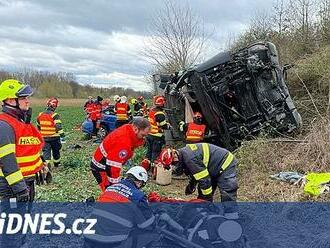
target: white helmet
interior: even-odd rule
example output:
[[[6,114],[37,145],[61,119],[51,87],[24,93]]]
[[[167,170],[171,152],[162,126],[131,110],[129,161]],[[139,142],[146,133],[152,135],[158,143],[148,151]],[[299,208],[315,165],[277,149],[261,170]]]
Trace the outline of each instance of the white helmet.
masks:
[[[127,101],[127,97],[125,96],[121,96],[120,99],[121,103],[126,103]]]
[[[135,166],[131,168],[126,172],[126,174],[130,174],[134,176],[137,180],[142,181],[145,183],[146,183],[148,179],[148,175],[146,169],[145,169],[141,166]]]
[[[115,95],[114,97],[114,101],[117,102],[120,100],[120,96],[119,95]]]

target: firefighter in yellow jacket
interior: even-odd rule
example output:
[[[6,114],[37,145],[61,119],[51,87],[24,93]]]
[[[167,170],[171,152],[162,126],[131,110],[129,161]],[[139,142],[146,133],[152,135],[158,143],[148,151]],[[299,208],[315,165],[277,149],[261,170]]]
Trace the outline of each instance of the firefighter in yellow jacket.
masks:
[[[165,105],[165,100],[164,96],[155,96],[153,100],[153,103],[155,107],[150,110],[148,119],[150,123],[151,127],[150,131],[147,137],[147,152],[146,157],[149,161],[153,163],[157,158],[162,149],[162,148],[165,144],[165,141],[164,130],[172,128],[171,127],[171,125],[167,122],[165,114],[163,110]]]
[[[64,132],[62,128],[62,123],[59,114],[55,112],[58,105],[58,99],[54,98],[50,98],[47,102],[47,106],[46,110],[40,113],[37,118],[38,128],[45,141],[45,144],[42,150],[43,152],[43,157],[47,164],[48,170],[45,178],[47,183],[50,183],[52,179],[51,172],[51,161],[53,161],[54,166],[57,167],[61,164],[60,158],[61,142],[63,142],[65,138]]]
[[[42,137],[37,129],[30,123],[31,117],[31,112],[29,96],[33,94],[32,88],[16,80],[10,79],[3,81],[0,85],[0,101],[3,101],[2,112],[0,116],[0,195],[1,201],[15,199],[20,202],[33,201],[35,196],[35,174],[39,172],[44,165],[40,156],[41,150],[44,143]]]

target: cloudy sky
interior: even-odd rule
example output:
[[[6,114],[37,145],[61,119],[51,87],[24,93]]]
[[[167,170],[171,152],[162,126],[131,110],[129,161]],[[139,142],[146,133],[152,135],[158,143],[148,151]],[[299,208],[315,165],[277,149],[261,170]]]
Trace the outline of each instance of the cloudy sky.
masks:
[[[16,70],[24,67],[54,72],[61,71],[74,73],[79,83],[88,83],[101,86],[120,86],[134,88],[138,90],[145,90],[149,87],[145,82],[145,78],[151,67],[141,56],[141,50],[146,49],[143,45],[150,28],[150,21],[155,13],[163,7],[163,0],[28,0],[24,1],[8,0],[0,0],[0,69]],[[265,11],[271,7],[271,0],[189,0],[189,4],[195,14],[199,16],[203,21],[207,31],[211,33],[209,44],[203,56],[210,57],[224,49],[228,38],[238,34],[246,29],[250,19],[256,12]],[[181,3],[186,1],[176,0]]]

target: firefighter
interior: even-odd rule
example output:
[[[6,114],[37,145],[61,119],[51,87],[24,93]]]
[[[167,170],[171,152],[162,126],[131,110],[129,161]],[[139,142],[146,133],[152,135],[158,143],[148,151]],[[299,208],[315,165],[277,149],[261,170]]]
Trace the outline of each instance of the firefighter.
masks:
[[[88,116],[89,116],[93,109],[94,101],[93,102],[93,97],[91,96],[89,96],[87,101],[85,102],[84,106],[84,110]]]
[[[62,128],[62,122],[59,114],[55,112],[58,106],[58,98],[49,98],[46,105],[46,110],[40,113],[37,118],[37,125],[40,132],[44,139],[45,144],[42,150],[43,152],[43,157],[47,165],[48,170],[46,172],[46,176],[45,178],[47,183],[50,183],[52,180],[51,169],[52,171],[51,164],[52,160],[55,167],[59,167],[61,164],[60,155],[60,151],[62,146],[61,142],[64,142],[65,138],[65,134]]]
[[[144,138],[148,133],[150,129],[149,121],[141,117],[137,117],[133,119],[132,124],[126,124],[115,130],[109,134],[105,138],[96,150],[93,156],[91,163],[91,170],[99,186],[103,192],[106,188],[108,186],[119,181],[121,171],[122,167],[133,155],[134,149],[144,144]]]
[[[144,97],[143,96],[139,96],[137,99],[137,107],[136,111],[137,111],[141,112],[142,116],[143,116],[147,117],[148,115],[148,110],[147,105],[144,101]]]
[[[145,185],[147,183],[148,177],[147,171],[143,167],[139,166],[134,166],[129,169],[126,173],[126,178],[122,180],[118,183],[107,187],[106,191],[101,194],[98,200],[100,202],[125,202],[146,203],[147,199],[146,195],[141,190]]]
[[[90,118],[93,123],[93,134],[96,135],[98,130],[98,123],[102,116],[102,104],[103,98],[101,96],[97,96],[97,98],[93,103],[92,107],[92,111],[90,115]]]
[[[180,122],[179,126],[181,133],[182,131],[185,135],[185,141],[188,143],[197,143],[203,141],[205,136],[206,126],[207,125],[202,124],[202,119],[203,117],[201,113],[199,112],[195,112],[193,118],[193,122],[188,123]]]
[[[116,103],[115,108],[117,118],[116,125],[117,128],[123,125],[128,123],[132,118],[132,115],[130,107],[128,103],[127,102],[127,97],[125,96],[121,96],[120,101],[119,103]]]
[[[143,112],[139,110],[141,110],[141,109],[140,105],[137,100],[138,99],[133,98],[132,100],[131,98],[131,104],[133,105],[134,113],[133,115],[136,116],[143,116]]]
[[[40,155],[44,142],[42,137],[38,130],[30,123],[31,117],[31,112],[29,96],[33,95],[33,91],[30,86],[13,79],[3,81],[0,85],[0,99],[3,103],[2,109],[3,113],[0,114],[0,198],[3,200],[13,198],[20,202],[33,201],[35,196],[35,174],[39,172],[43,167],[43,163]]]
[[[97,223],[95,227],[95,231],[96,235],[85,235],[85,247],[142,247],[141,243],[137,245],[134,240],[139,238],[142,242],[150,239],[151,233],[154,227],[155,217],[152,212],[147,203],[147,199],[142,189],[146,185],[148,178],[147,170],[140,166],[134,166],[127,171],[126,178],[117,183],[107,187],[106,191],[101,194],[98,200],[99,203],[95,204],[92,214],[92,217],[97,219]],[[139,235],[129,235],[135,230],[139,230]],[[127,203],[125,204],[103,204],[105,203]]]
[[[166,121],[165,112],[164,114],[163,109],[165,105],[165,100],[164,96],[155,96],[154,99],[154,103],[155,107],[150,110],[148,119],[150,123],[151,128],[149,133],[147,137],[147,151],[146,158],[152,162],[153,163],[157,158],[162,148],[164,144],[165,146],[165,138],[163,130],[168,129],[172,126]]]
[[[159,157],[159,161],[166,167],[174,165],[176,169],[186,173],[190,179],[189,183],[186,187],[185,194],[189,195],[193,193],[198,185],[198,199],[201,199],[209,201],[213,201],[213,196],[217,186],[220,190],[221,194],[221,201],[224,202],[236,201],[237,195],[238,184],[236,176],[236,169],[238,161],[231,152],[223,148],[207,143],[198,143],[194,144],[188,144],[184,147],[176,150],[168,148],[162,151]]]

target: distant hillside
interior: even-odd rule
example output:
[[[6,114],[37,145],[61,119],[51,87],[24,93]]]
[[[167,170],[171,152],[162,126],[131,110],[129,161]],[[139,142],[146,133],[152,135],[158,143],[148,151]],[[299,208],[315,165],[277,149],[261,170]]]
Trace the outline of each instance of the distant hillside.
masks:
[[[61,72],[57,73],[43,72],[31,70],[25,70],[17,72],[12,73],[4,70],[0,70],[0,79],[2,83],[2,81],[10,78],[14,78],[30,84],[35,90],[35,94],[34,96],[38,98],[51,97],[51,96],[65,98],[86,98],[89,96],[95,97],[99,95],[105,98],[108,98],[116,94],[121,95],[131,96],[132,97],[142,95],[145,97],[150,97],[152,93],[145,91],[146,92],[136,91],[132,89],[127,89],[119,87],[103,88],[94,87],[90,85],[83,85],[78,83],[75,78],[73,74],[69,73]]]

